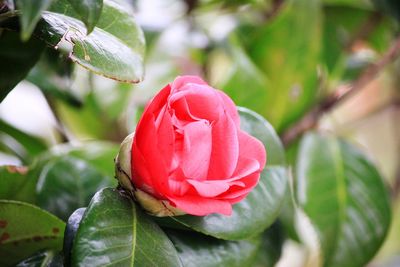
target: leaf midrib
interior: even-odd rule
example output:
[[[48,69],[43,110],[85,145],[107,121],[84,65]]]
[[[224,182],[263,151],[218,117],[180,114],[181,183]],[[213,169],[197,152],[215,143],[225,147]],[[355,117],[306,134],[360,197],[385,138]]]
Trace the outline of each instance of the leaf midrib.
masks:
[[[338,221],[337,228],[337,234],[335,237],[335,244],[332,248],[333,250],[329,258],[325,254],[326,259],[325,264],[332,260],[332,256],[337,248],[337,246],[340,240],[340,236],[344,223],[346,216],[346,212],[345,212],[347,200],[348,196],[346,188],[346,178],[344,174],[344,164],[340,149],[339,141],[333,139],[330,143],[330,149],[332,153],[333,157],[335,177],[337,185],[336,195],[338,206],[338,212],[337,217]]]
[[[131,202],[132,210],[133,221],[132,228],[132,243],[131,260],[131,265],[129,266],[134,266],[135,254],[136,246],[136,242],[137,220],[135,203]]]

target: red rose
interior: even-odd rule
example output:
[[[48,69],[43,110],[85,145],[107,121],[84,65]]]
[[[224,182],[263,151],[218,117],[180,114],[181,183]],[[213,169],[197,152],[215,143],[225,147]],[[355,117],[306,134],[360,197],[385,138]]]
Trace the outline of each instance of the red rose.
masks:
[[[173,83],[166,86],[152,99],[145,109],[136,129],[131,148],[131,168],[128,172],[135,189],[141,193],[136,196],[140,200],[145,195],[151,195],[144,198],[148,205],[153,198],[163,201],[163,206],[174,214],[180,210],[189,214],[202,216],[212,213],[221,213],[229,216],[232,211],[232,204],[239,202],[256,186],[266,161],[266,153],[263,145],[260,141],[241,130],[239,116],[235,105],[231,99],[224,93],[211,87],[198,77],[192,76],[183,76],[175,79]],[[154,213],[164,216],[160,206]]]

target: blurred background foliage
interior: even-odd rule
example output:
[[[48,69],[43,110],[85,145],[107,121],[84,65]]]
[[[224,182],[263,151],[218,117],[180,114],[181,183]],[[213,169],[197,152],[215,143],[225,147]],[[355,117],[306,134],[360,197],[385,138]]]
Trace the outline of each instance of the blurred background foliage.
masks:
[[[85,49],[92,50],[90,41],[83,38],[76,43],[81,45],[74,60],[80,64],[73,64],[62,51],[46,47],[29,35],[34,30],[29,23],[21,20],[23,42],[17,33],[0,30],[0,75],[9,74],[0,77],[0,88],[15,88],[10,93],[2,89],[0,94],[4,99],[0,105],[0,164],[29,166],[29,173],[41,180],[34,196],[10,193],[17,199],[32,198],[42,207],[65,219],[76,209],[87,204],[93,194],[83,195],[78,199],[71,199],[67,191],[89,186],[94,194],[101,187],[115,184],[113,159],[117,152],[119,144],[134,128],[146,102],[158,91],[178,75],[189,74],[199,75],[216,88],[220,88],[229,94],[237,105],[249,108],[264,116],[283,137],[303,116],[330,96],[342,94],[374,63],[387,53],[399,32],[400,7],[397,1],[333,0],[123,0],[123,4],[134,11],[137,23],[143,31],[146,42],[145,65],[143,70],[138,63],[133,71],[120,66],[125,72],[140,77],[144,71],[144,80],[139,84],[124,83],[103,77],[87,70],[99,67],[85,65]],[[392,192],[393,217],[389,237],[370,266],[398,266],[400,262],[400,196],[400,60],[394,60],[380,69],[379,74],[369,80],[363,88],[319,115],[315,127],[323,132],[330,132],[360,144],[364,152],[375,162]],[[296,241],[286,241],[278,266],[303,266],[311,254]],[[66,177],[55,194],[63,195],[59,203],[49,201],[46,188],[58,174]],[[289,163],[294,163],[298,149],[298,142],[295,138],[285,145]],[[100,66],[104,75],[118,80],[107,66]],[[130,48],[139,53],[144,53],[144,44]],[[12,2],[2,0],[0,4],[0,11]],[[84,174],[81,182],[73,178],[74,173]],[[32,186],[29,181],[21,181],[21,188]],[[10,66],[8,56],[20,60]],[[51,18],[45,18],[47,29],[51,29]],[[99,21],[99,28],[111,22],[103,18],[104,22]],[[64,44],[50,42],[50,46],[68,44],[68,35]],[[84,21],[89,30],[92,21]],[[68,210],[63,209],[65,201],[69,203]],[[295,240],[295,236],[288,227],[289,235]],[[129,36],[118,37],[129,40]],[[118,36],[118,29],[112,33]]]

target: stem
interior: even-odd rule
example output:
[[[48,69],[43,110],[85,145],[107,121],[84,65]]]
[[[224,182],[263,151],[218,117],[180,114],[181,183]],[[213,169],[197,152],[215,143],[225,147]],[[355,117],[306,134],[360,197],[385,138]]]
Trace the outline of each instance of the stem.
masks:
[[[286,131],[282,134],[282,140],[285,146],[288,145],[298,138],[305,132],[315,127],[323,114],[331,110],[336,106],[344,101],[362,89],[374,79],[386,66],[394,61],[400,54],[400,37],[397,37],[391,46],[378,62],[375,63],[368,66],[364,72],[351,84],[345,87],[340,87],[339,90],[335,90],[333,94],[329,95],[319,104],[309,112],[304,115],[301,119]]]

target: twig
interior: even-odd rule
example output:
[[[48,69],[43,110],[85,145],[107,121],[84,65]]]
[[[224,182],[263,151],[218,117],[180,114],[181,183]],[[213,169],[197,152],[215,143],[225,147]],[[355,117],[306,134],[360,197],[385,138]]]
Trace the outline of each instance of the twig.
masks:
[[[308,130],[314,128],[323,114],[331,110],[332,108],[341,103],[362,89],[378,75],[385,67],[387,65],[393,62],[400,54],[400,37],[397,37],[391,46],[378,62],[372,64],[359,76],[357,80],[348,86],[339,88],[339,90],[335,90],[333,94],[329,96],[313,109],[309,112],[301,119],[286,131],[282,134],[282,141],[286,146],[295,140]]]
[[[271,9],[267,10],[264,15],[264,19],[267,21],[269,21],[276,16],[279,12],[284,3],[284,0],[273,0]]]
[[[191,14],[193,10],[197,7],[198,3],[198,0],[185,0],[187,7],[186,13],[187,15]]]
[[[399,196],[400,192],[400,166],[398,166],[395,178],[394,183],[392,187],[391,195],[393,200],[394,200]]]
[[[360,40],[366,39],[376,28],[382,21],[383,17],[383,16],[380,12],[374,11],[369,15],[359,28],[352,36],[352,37],[348,42],[344,49],[347,51],[350,51],[355,43]]]

